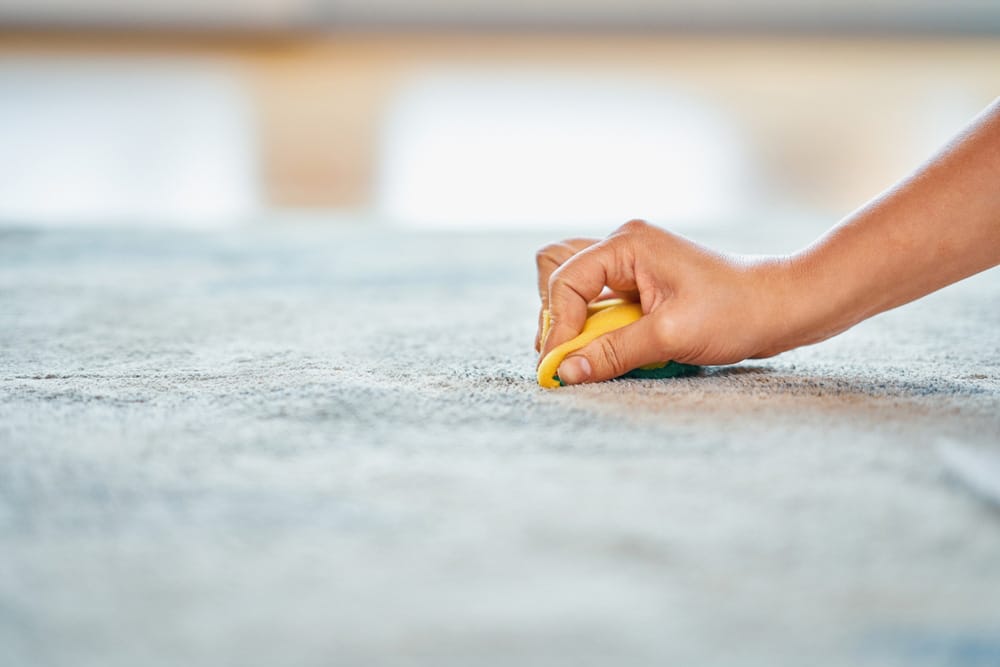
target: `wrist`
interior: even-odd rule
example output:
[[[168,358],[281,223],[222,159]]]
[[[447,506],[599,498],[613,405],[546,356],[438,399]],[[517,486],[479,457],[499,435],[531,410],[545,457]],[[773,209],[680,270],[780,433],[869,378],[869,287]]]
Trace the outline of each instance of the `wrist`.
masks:
[[[797,253],[780,258],[777,262],[772,276],[772,289],[776,295],[777,314],[775,318],[778,330],[775,340],[776,353],[823,341],[849,329],[858,323],[884,309],[882,305],[883,294],[871,289],[869,270],[880,260],[876,257],[865,259],[856,255],[845,255],[836,244],[830,244],[827,238]]]
[[[765,296],[763,306],[760,311],[763,321],[759,328],[764,332],[756,357],[769,357],[795,348],[820,342],[846,330],[866,317],[864,305],[857,297],[851,285],[853,276],[837,275],[829,265],[829,259],[811,248],[794,254],[764,258],[754,269],[758,277],[756,292]]]

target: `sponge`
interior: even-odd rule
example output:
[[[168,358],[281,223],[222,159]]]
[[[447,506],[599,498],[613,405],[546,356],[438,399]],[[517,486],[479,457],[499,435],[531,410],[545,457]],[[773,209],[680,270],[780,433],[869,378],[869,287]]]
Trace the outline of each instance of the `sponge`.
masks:
[[[537,375],[538,382],[542,387],[551,388],[563,386],[557,374],[558,367],[566,356],[580,349],[600,336],[636,321],[643,316],[641,305],[620,299],[607,299],[590,305],[584,327],[577,337],[558,346],[549,352],[543,359],[538,368]],[[644,379],[659,379],[688,375],[698,372],[698,366],[668,361],[666,362],[647,365],[630,371],[623,376]],[[547,336],[549,327],[549,314],[547,310],[543,313],[542,340]]]

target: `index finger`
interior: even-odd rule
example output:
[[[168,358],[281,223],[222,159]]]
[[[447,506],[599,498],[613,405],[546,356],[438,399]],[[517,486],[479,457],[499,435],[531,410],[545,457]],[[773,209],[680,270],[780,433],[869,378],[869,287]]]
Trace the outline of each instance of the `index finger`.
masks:
[[[548,285],[551,275],[563,264],[577,253],[600,242],[600,239],[582,238],[572,238],[545,246],[536,253],[536,258],[538,289],[543,308],[548,306]]]

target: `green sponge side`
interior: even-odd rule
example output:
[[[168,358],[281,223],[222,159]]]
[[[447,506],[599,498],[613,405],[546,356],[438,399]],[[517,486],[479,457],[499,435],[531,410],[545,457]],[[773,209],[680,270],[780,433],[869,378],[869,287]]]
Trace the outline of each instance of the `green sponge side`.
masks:
[[[686,376],[698,373],[701,367],[699,366],[670,361],[665,365],[659,368],[649,369],[638,368],[626,373],[623,377],[642,379],[662,379]]]
[[[696,374],[701,370],[700,366],[671,361],[658,368],[649,369],[637,368],[620,377],[639,379],[667,379],[677,377],[681,377]],[[566,386],[557,375],[553,375],[553,379],[558,382],[560,386]]]

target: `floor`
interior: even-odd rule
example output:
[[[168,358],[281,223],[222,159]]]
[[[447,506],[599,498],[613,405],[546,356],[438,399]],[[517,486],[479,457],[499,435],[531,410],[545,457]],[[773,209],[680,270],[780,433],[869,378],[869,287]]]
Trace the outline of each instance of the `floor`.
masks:
[[[988,272],[810,348],[672,381],[626,381],[547,391],[533,381],[535,302],[531,253],[548,235],[424,234],[329,226],[294,225],[208,233],[167,231],[0,231],[0,663],[10,666],[259,665],[995,665],[1000,663],[1000,512],[947,465],[951,448],[997,452],[1000,439],[1000,271]],[[703,231],[697,238],[743,251],[778,250],[809,237],[814,229],[760,231],[741,228]]]

